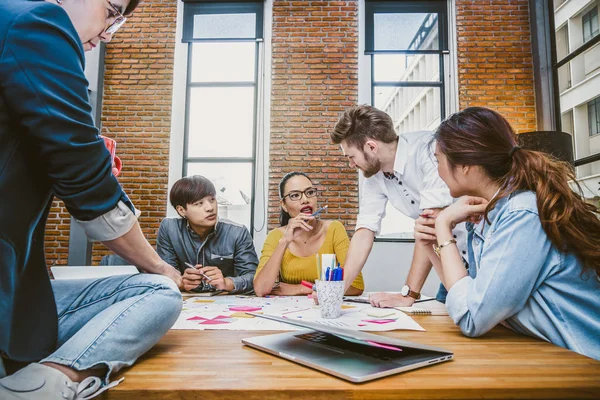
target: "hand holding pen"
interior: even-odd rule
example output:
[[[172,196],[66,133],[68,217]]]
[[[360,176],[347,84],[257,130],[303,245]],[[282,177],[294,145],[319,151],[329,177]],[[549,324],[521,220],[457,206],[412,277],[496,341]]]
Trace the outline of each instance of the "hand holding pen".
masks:
[[[203,266],[199,264],[195,266],[191,264],[186,262],[185,264],[187,268],[185,270],[183,276],[183,286],[185,291],[189,291],[195,289],[203,283],[203,281],[210,282],[212,279],[205,274],[199,270]]]

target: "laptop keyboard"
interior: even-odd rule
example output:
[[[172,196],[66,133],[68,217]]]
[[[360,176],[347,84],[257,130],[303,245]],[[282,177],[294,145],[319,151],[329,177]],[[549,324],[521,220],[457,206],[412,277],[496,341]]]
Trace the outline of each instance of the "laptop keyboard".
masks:
[[[402,351],[389,350],[372,346],[365,344],[361,344],[348,341],[334,335],[321,332],[313,332],[309,333],[296,335],[297,338],[309,341],[317,344],[335,348],[333,349],[343,350],[369,357],[375,358],[384,361],[391,361],[399,359],[404,359],[413,354],[413,349],[407,348],[401,348],[404,350]]]

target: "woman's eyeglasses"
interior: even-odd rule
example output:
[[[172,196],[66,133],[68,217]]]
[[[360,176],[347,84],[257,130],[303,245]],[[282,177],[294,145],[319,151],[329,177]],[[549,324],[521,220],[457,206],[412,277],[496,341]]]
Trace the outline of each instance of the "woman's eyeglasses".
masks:
[[[308,188],[303,191],[297,191],[299,190],[291,191],[282,197],[282,200],[286,198],[287,196],[292,201],[297,201],[301,200],[302,196],[303,195],[304,195],[308,198],[310,198],[314,197],[318,194],[318,190],[316,188],[310,187],[312,188]]]
[[[119,10],[115,5],[110,2],[108,2],[108,3],[112,9],[113,16],[112,17],[116,19],[106,28],[105,32],[112,35],[113,34],[125,23],[127,19]]]

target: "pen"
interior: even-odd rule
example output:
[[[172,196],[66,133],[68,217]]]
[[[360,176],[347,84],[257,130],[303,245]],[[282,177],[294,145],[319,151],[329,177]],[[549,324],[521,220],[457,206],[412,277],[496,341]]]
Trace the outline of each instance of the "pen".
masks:
[[[314,217],[316,216],[320,213],[328,208],[328,205],[325,205],[325,206],[321,208],[312,214],[310,215]]]
[[[210,282],[212,279],[203,273],[199,271],[202,276]],[[193,265],[187,262],[185,262],[185,265],[189,268],[196,269]]]
[[[420,303],[429,301],[436,300],[436,299],[432,297],[433,298],[421,299],[415,300],[414,304],[415,303]]]
[[[314,291],[316,291],[316,285],[313,284],[307,281],[303,280],[301,281],[301,285],[306,287]]]

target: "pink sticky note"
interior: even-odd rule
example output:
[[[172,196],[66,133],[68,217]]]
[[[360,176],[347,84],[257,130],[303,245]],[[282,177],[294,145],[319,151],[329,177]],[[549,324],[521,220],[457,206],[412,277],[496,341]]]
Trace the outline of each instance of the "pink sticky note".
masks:
[[[202,317],[196,316],[194,317],[189,318],[186,320],[191,321],[201,320],[204,321],[208,319]]]
[[[390,323],[396,321],[393,319],[381,319],[377,320],[373,319],[374,320],[363,320],[363,322],[373,323],[378,324],[385,324]]]
[[[373,341],[367,340],[368,341],[365,341],[373,346],[391,350],[398,351],[402,351],[402,349],[389,345],[387,345],[379,343]]]
[[[236,306],[232,307],[229,307],[229,311],[250,312],[263,310],[262,309],[261,307],[243,306]]]

